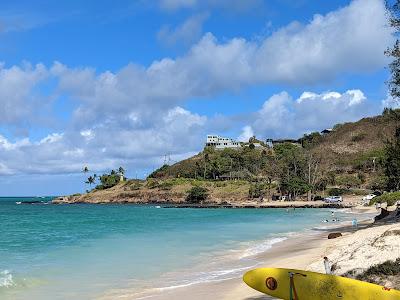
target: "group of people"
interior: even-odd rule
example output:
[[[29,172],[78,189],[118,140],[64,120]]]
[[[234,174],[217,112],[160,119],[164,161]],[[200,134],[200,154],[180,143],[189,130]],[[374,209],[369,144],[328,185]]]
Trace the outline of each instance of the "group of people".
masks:
[[[333,219],[332,218],[331,222],[338,222],[340,221],[340,219],[336,217],[335,219],[335,212],[333,211],[331,211],[331,215]],[[326,223],[331,221],[327,220],[329,219],[325,219],[326,220],[322,221]]]

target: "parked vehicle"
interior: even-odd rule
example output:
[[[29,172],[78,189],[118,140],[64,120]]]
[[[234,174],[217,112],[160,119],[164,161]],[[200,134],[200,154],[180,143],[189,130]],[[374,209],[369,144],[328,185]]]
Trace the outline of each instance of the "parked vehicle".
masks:
[[[324,201],[328,203],[335,203],[342,202],[343,200],[341,196],[331,196],[324,199]]]

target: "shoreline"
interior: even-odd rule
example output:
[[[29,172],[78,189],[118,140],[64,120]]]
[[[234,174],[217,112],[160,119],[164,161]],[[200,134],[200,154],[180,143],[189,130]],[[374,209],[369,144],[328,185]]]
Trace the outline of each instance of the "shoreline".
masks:
[[[325,254],[324,249],[333,241],[327,239],[328,234],[336,231],[347,232],[351,232],[352,228],[349,221],[345,221],[338,224],[331,224],[326,227],[313,227],[286,237],[287,238],[274,244],[268,250],[258,253],[253,256],[255,261],[257,261],[257,267],[266,266],[304,269],[309,265],[316,261],[321,261]],[[119,290],[112,290],[97,299],[107,300],[110,299],[152,299],[156,300],[177,299],[191,299],[195,300],[214,299],[235,299],[239,300],[262,299],[272,299],[264,296],[248,287],[242,281],[241,273],[233,278],[219,279],[212,281],[192,283],[173,287],[153,288],[143,292],[139,293],[136,289],[130,288]],[[255,266],[246,268],[251,270]]]
[[[170,201],[152,201],[132,202],[124,200],[109,202],[107,201],[103,202],[69,201],[57,198],[51,201],[51,204],[56,205],[80,205],[84,204],[93,205],[137,205],[160,206],[160,208],[168,209],[173,208],[185,208],[208,209],[256,209],[279,208],[321,208],[342,209],[355,208],[356,204],[347,202],[343,203],[327,203],[323,201],[283,201],[257,202],[242,201],[238,203],[214,203],[194,204],[182,203]]]

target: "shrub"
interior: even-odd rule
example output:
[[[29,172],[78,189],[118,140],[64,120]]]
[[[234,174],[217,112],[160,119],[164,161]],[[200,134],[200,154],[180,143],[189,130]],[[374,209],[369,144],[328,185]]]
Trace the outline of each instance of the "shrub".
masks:
[[[214,187],[223,187],[227,186],[227,183],[225,182],[215,182],[214,185]]]
[[[198,186],[194,186],[189,190],[187,195],[186,200],[187,201],[191,203],[199,203],[207,199],[208,195],[208,191],[206,188]]]
[[[258,198],[262,196],[264,192],[264,190],[262,184],[257,183],[255,184],[251,184],[249,188],[249,198]]]
[[[382,203],[387,202],[387,203],[389,206],[393,205],[398,201],[400,200],[400,191],[396,191],[398,192],[386,193],[381,195],[374,198],[370,201],[370,204],[378,203]]]
[[[337,176],[335,180],[337,185],[338,185],[342,188],[344,187],[348,189],[352,187],[357,187],[361,185],[362,183],[362,182],[358,176],[350,175],[351,174],[347,174],[343,175]]]
[[[173,186],[173,183],[171,182],[165,181],[160,184],[159,185],[159,189],[164,190],[171,190]]]
[[[163,177],[167,175],[169,169],[169,165],[165,164],[164,165],[151,173],[148,177],[149,178],[159,178]]]
[[[135,191],[133,190],[138,190],[140,189],[142,185],[140,183],[136,182],[134,184],[130,186],[130,190]]]
[[[363,140],[364,138],[365,140],[366,134],[364,133],[358,133],[360,134],[353,135],[351,139],[353,143],[354,142],[358,142]]]
[[[370,276],[378,275],[376,276],[383,275],[387,276],[394,275],[399,275],[400,273],[400,258],[397,258],[396,261],[387,261],[381,264],[372,266],[364,272],[364,273],[357,276],[357,279],[362,280],[368,279],[369,275]]]
[[[148,179],[146,185],[147,188],[152,189],[159,187],[159,185],[160,185],[158,181],[153,179]]]
[[[348,193],[348,190],[340,188],[332,188],[327,191],[329,196],[340,196],[345,194]]]

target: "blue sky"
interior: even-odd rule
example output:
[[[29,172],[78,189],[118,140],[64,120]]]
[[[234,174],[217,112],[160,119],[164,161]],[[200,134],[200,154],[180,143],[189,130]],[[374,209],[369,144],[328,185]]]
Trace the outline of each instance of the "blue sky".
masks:
[[[164,155],[168,154],[176,161],[201,151],[206,133],[215,133],[243,140],[254,134],[261,138],[274,137],[299,137],[304,133],[329,127],[336,123],[356,120],[362,117],[380,113],[384,106],[390,105],[385,84],[389,74],[385,68],[388,61],[382,53],[394,41],[385,16],[383,0],[327,1],[229,0],[85,1],[39,1],[1,1],[0,6],[0,102],[0,186],[3,195],[44,195],[80,192],[84,187],[81,169],[85,164],[97,174],[124,165],[130,177],[143,177],[162,164]]]

